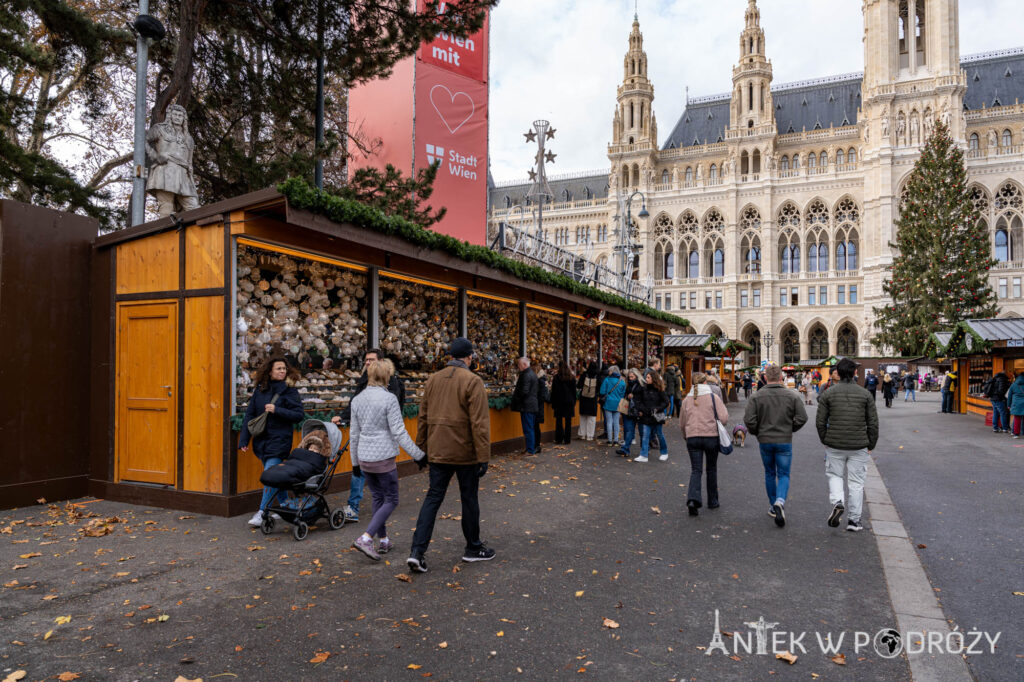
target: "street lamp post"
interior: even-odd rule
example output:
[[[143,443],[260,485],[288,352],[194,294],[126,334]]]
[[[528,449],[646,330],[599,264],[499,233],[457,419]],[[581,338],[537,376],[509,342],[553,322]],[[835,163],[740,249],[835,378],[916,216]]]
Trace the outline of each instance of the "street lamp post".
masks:
[[[149,46],[154,42],[161,40],[165,35],[165,29],[159,20],[149,14],[149,0],[139,0],[139,13],[132,25],[137,35],[136,91],[134,131],[133,169],[130,222],[132,226],[143,224],[145,217],[145,194],[146,176],[145,172],[146,110],[147,75]]]
[[[771,361],[770,357],[771,347],[773,343],[774,339],[773,334],[769,331],[763,336],[763,343],[766,350],[766,360],[770,362]]]
[[[620,221],[618,237],[618,242],[614,249],[619,256],[620,262],[619,272],[621,283],[621,290],[626,291],[631,274],[632,264],[633,259],[642,251],[642,246],[632,240],[631,229],[632,222],[631,211],[631,204],[633,197],[640,195],[642,203],[638,218],[645,219],[649,217],[649,213],[646,208],[646,197],[640,190],[636,190],[624,201],[625,216],[623,222],[623,213],[621,204],[617,217]]]

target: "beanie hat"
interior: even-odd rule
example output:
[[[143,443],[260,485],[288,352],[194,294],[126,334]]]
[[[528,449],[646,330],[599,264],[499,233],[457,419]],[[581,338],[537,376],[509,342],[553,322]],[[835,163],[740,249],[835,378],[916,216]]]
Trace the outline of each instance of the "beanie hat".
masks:
[[[458,359],[467,357],[473,354],[473,347],[471,342],[464,337],[459,337],[451,341],[449,349],[449,352],[451,356]]]

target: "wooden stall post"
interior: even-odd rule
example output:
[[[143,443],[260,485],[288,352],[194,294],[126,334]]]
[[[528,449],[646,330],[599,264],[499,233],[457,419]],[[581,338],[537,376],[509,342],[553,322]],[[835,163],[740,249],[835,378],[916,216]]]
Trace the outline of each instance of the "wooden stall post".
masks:
[[[643,363],[645,367],[650,365],[649,345],[648,330],[644,328],[643,335]]]
[[[366,350],[379,347],[380,343],[380,322],[379,305],[380,301],[379,276],[379,271],[377,267],[369,267],[368,272],[367,326],[367,346]]]
[[[525,301],[519,301],[520,310],[519,308],[520,328],[519,349],[520,357],[525,357],[527,354],[527,305]]]
[[[570,333],[570,312],[563,312],[563,347],[564,345],[563,359],[569,366],[571,353],[570,346],[571,342]]]
[[[599,324],[596,326],[597,338],[597,361],[599,372],[603,362],[603,325]]]
[[[460,337],[466,338],[468,335],[468,299],[466,287],[460,287],[458,291],[458,332]]]

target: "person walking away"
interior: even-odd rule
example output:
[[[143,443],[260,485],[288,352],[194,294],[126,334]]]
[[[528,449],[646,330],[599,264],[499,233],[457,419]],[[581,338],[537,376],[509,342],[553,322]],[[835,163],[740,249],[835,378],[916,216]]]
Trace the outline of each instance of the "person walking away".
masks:
[[[540,366],[537,375],[537,397],[538,409],[534,423],[534,441],[536,445],[536,454],[542,453],[542,425],[545,419],[545,406],[551,402],[551,396],[548,381],[547,372]]]
[[[612,446],[617,444],[619,433],[619,405],[625,394],[627,382],[621,375],[617,365],[612,365],[609,369],[609,374],[601,385],[600,394],[603,408],[606,431],[607,445]]]
[[[490,429],[488,399],[483,380],[469,369],[473,354],[473,346],[467,338],[459,337],[450,342],[449,353],[452,358],[445,368],[432,374],[425,383],[418,416],[416,445],[425,452],[429,461],[429,488],[419,513],[407,564],[412,572],[427,573],[425,554],[430,543],[437,515],[453,476],[458,480],[462,511],[461,527],[466,543],[462,561],[472,562],[492,560],[496,553],[480,540],[480,508],[478,498],[479,480],[486,475],[490,456]]]
[[[911,400],[912,402],[916,402],[916,392],[918,377],[916,373],[908,372],[904,378],[904,383],[905,395],[904,402]]]
[[[255,388],[247,406],[238,443],[238,450],[248,453],[250,444],[253,452],[261,461],[264,471],[286,459],[292,449],[293,425],[303,420],[304,411],[300,395],[293,384],[301,377],[297,369],[290,366],[283,356],[272,355],[260,367],[254,375]],[[287,501],[287,492],[265,486],[259,508],[247,524],[258,528],[262,523],[265,511],[275,497],[280,505]],[[253,438],[247,427],[251,420],[263,413],[267,414],[264,432]]]
[[[820,371],[816,369],[812,374],[812,386],[816,396],[819,392],[822,377]]]
[[[877,376],[872,370],[867,370],[867,374],[865,378],[865,388],[871,395],[873,401],[876,401],[876,393],[879,381]]]
[[[353,475],[350,482],[349,496],[343,511],[347,523],[359,522],[358,512],[364,495],[365,478]],[[378,348],[367,350],[364,356],[364,363],[361,376],[356,380],[354,397],[359,395],[368,386],[368,367],[373,363],[385,359],[385,356]],[[386,389],[397,398],[400,411],[405,405],[405,390],[404,383],[395,371],[392,375]],[[339,416],[332,417],[331,422],[340,427],[343,423],[351,423],[351,405]]]
[[[679,424],[686,444],[691,466],[687,497],[687,508],[690,516],[697,516],[702,505],[702,479],[706,470],[706,481],[708,509],[720,507],[717,474],[717,465],[720,443],[717,423],[726,424],[728,412],[722,399],[713,393],[707,383],[707,375],[698,372],[693,374],[691,380],[692,389],[683,400]]]
[[[751,395],[753,384],[752,375],[748,372],[744,374],[742,382],[744,393],[744,398],[749,399]]]
[[[663,433],[663,424],[669,417],[670,402],[662,378],[654,369],[647,369],[644,377],[645,383],[636,389],[634,396],[639,423],[642,430],[641,441],[641,455],[633,460],[644,463],[648,462],[648,454],[652,440],[657,438],[660,452],[659,461],[667,461],[669,456],[668,445]]]
[[[766,382],[764,372],[759,372],[756,387],[758,391],[765,386]]]
[[[799,391],[802,396],[804,404],[812,404],[810,398],[810,383],[811,381],[809,372],[802,379]]]
[[[891,375],[887,373],[883,375],[882,384],[882,390],[884,402],[887,408],[891,408],[892,402],[896,392],[896,387]]]
[[[538,399],[539,382],[535,373],[530,367],[530,359],[522,356],[518,361],[519,374],[511,400],[510,410],[520,413],[522,430],[524,437],[524,452],[528,455],[535,455],[537,451],[536,432],[536,414],[539,408]]]
[[[706,383],[710,390],[724,402],[724,395],[721,387],[720,378],[714,374],[706,374]]]
[[[783,385],[782,372],[776,364],[766,368],[767,385],[747,403],[743,421],[750,434],[757,437],[765,475],[765,487],[769,502],[769,516],[773,517],[777,526],[782,527],[786,525],[785,506],[790,484],[793,433],[803,427],[808,418],[803,403]]]
[[[629,402],[629,410],[625,413],[620,415],[620,420],[622,424],[623,444],[616,452],[623,457],[631,457],[631,449],[637,429],[638,421],[638,415],[636,402],[643,387],[639,379],[639,370],[632,368],[626,372],[626,390],[625,397]]]
[[[1007,393],[1012,385],[1006,372],[1000,371],[988,382],[986,394],[990,399],[993,409],[992,424],[994,433],[1010,432],[1010,415],[1007,403]]]
[[[957,373],[951,370],[945,373],[942,383],[941,389],[942,407],[941,412],[950,414],[954,413],[954,399],[958,378]]]
[[[600,423],[595,434],[595,438],[604,437],[607,441],[607,425],[604,420],[603,409],[599,410],[599,419]],[[607,378],[611,363],[605,362],[600,363],[600,370],[598,376],[598,381],[599,391],[605,380]]]
[[[665,391],[668,396],[670,401],[669,414],[673,416],[677,414],[678,405],[682,394],[679,369],[674,362],[667,367],[663,377],[665,382]]]
[[[551,393],[551,402],[555,419],[555,443],[568,445],[571,441],[571,423],[574,415],[577,400],[576,395],[576,379],[566,362],[560,360],[557,372],[552,382]]]
[[[866,390],[852,381],[857,367],[853,361],[845,358],[836,365],[840,380],[819,399],[816,423],[818,435],[826,450],[826,470],[829,488],[829,500],[832,507],[827,520],[829,527],[837,527],[846,508],[844,504],[844,470],[849,492],[846,530],[855,532],[863,529],[861,523],[864,485],[869,454],[876,446],[879,434],[877,407]]]
[[[581,374],[577,385],[579,392],[580,437],[587,441],[593,441],[595,436],[596,422],[598,411],[598,366],[597,362],[591,362],[588,366],[585,373]]]
[[[367,387],[352,399],[350,407],[350,455],[354,474],[359,473],[371,491],[373,515],[365,531],[353,542],[353,546],[372,560],[379,561],[382,555],[393,548],[385,525],[399,503],[399,487],[396,460],[402,447],[422,469],[427,464],[425,454],[413,441],[407,432],[397,397],[387,388],[396,371],[391,360],[384,359],[369,364],[367,368]],[[379,545],[375,548],[374,537],[379,538]]]
[[[1024,373],[1018,373],[1009,390],[1008,394],[1009,412],[1012,416],[1012,428],[1011,432],[1014,439],[1018,439],[1021,435],[1022,429],[1024,425]]]

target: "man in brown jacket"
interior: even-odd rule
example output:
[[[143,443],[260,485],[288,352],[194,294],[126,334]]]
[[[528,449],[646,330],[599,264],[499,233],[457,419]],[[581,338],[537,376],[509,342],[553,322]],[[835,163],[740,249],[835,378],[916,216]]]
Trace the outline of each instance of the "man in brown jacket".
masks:
[[[486,475],[490,453],[490,432],[488,400],[482,379],[469,369],[473,353],[472,344],[466,338],[460,337],[452,341],[449,351],[452,359],[445,368],[431,375],[426,382],[419,412],[416,443],[428,455],[430,474],[430,484],[418,517],[411,550],[407,563],[412,571],[422,573],[428,571],[424,556],[430,542],[436,517],[453,475],[457,477],[462,505],[462,529],[466,542],[463,561],[471,562],[492,560],[496,553],[480,541],[478,489],[479,479]]]

